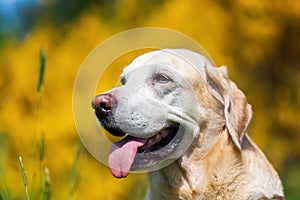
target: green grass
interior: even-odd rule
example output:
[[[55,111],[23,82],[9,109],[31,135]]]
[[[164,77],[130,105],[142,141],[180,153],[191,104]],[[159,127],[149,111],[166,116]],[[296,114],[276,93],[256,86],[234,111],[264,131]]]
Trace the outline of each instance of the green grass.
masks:
[[[33,172],[32,176],[31,191],[30,195],[27,181],[25,168],[21,156],[19,156],[19,160],[20,164],[22,179],[25,191],[26,199],[29,200],[33,200],[37,199],[42,200],[51,200],[52,198],[50,175],[50,170],[44,163],[45,145],[44,132],[42,129],[43,118],[42,101],[42,93],[43,83],[46,66],[46,58],[45,54],[41,48],[40,53],[39,62],[40,60],[37,88],[37,124],[37,129],[36,133],[34,133],[32,149],[32,160],[35,165],[37,162],[37,156],[38,158],[39,191],[35,191],[35,181],[37,173]],[[73,199],[72,198],[78,187],[80,178],[76,171],[80,156],[83,148],[79,141],[77,150],[73,164],[70,176],[70,186],[69,199]],[[8,199],[9,200],[11,199],[7,188],[4,190],[0,189],[0,200]],[[39,140],[36,140],[38,136]]]
[[[47,169],[44,165],[44,133],[41,127],[43,122],[42,115],[43,117],[42,108],[42,89],[45,71],[46,61],[46,57],[41,47],[40,52],[40,60],[38,82],[37,86],[38,100],[37,111],[38,109],[38,133],[40,138],[39,147],[39,174],[40,182],[39,186],[40,200],[44,200],[46,195],[45,192],[45,184],[46,186],[45,180],[44,169]]]
[[[2,165],[0,165],[0,196],[0,200],[7,200],[11,199],[10,193],[8,187],[6,179]],[[3,162],[5,161],[1,159],[4,159],[5,157],[6,152],[7,154],[7,145],[5,141],[6,138],[5,138],[4,134],[1,134],[0,132],[0,161]]]
[[[42,48],[40,50],[40,59],[39,72],[38,81],[37,88],[37,92],[40,93],[41,91],[41,90],[43,83],[45,71],[46,63],[46,57],[44,52]]]
[[[46,200],[50,200],[52,195],[51,193],[50,180],[50,172],[49,168],[45,167],[44,171],[45,175],[45,191],[44,189],[45,198]]]
[[[21,169],[23,183],[25,191],[26,197],[27,200],[30,200],[29,193],[28,194],[27,180],[24,166],[21,156],[19,156],[20,167]]]
[[[41,47],[39,58],[39,71],[37,87],[37,130],[33,137],[32,154],[32,160],[35,165],[37,158],[37,154],[38,152],[38,164],[39,168],[38,172],[39,178],[39,189],[37,193],[35,190],[35,186],[36,172],[33,172],[32,176],[31,191],[30,195],[29,195],[24,164],[23,164],[21,156],[19,158],[22,176],[22,178],[24,185],[26,197],[27,200],[34,200],[38,194],[40,200],[45,200],[43,199],[49,200],[51,199],[50,176],[50,171],[44,164],[44,133],[41,127],[42,127],[42,89],[45,71],[46,63],[46,57]],[[37,142],[37,134],[39,138],[39,142]],[[39,148],[37,152],[37,147]]]
[[[79,142],[78,141],[77,149],[74,161],[73,163],[69,181],[70,185],[69,198],[67,199],[72,199],[72,198],[74,194],[78,188],[80,184],[81,179],[79,175],[76,172],[77,167],[79,162],[80,155],[82,154],[83,147],[81,143]]]

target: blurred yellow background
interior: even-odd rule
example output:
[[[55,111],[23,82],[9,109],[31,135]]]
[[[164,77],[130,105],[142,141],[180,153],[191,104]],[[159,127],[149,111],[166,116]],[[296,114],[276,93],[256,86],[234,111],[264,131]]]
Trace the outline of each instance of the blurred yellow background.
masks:
[[[35,142],[39,147],[40,129],[44,136],[44,156],[42,165],[50,169],[50,185],[52,199],[143,199],[147,184],[145,174],[132,174],[126,179],[118,180],[112,177],[107,167],[96,160],[85,150],[80,153],[79,139],[74,124],[72,112],[72,90],[77,71],[84,59],[95,46],[112,35],[133,28],[150,26],[174,29],[192,37],[206,49],[217,65],[227,65],[230,77],[245,93],[254,110],[254,117],[248,133],[265,153],[282,178],[287,199],[300,199],[300,59],[299,55],[300,39],[300,1],[292,0],[276,0],[272,1],[262,0],[216,0],[210,1],[188,0],[100,0],[77,0],[73,1],[53,0],[0,0],[0,137],[0,199],[26,199],[19,165],[18,156],[22,156],[26,171],[29,194],[34,199],[39,199],[39,159],[33,159]],[[39,54],[41,46],[46,55],[46,68],[42,93],[41,107],[38,106],[39,97],[36,90],[39,71]],[[120,62],[121,68],[131,60],[124,59]],[[75,165],[76,174],[71,173]],[[79,156],[77,165],[75,155]],[[102,87],[107,88],[110,83]]]

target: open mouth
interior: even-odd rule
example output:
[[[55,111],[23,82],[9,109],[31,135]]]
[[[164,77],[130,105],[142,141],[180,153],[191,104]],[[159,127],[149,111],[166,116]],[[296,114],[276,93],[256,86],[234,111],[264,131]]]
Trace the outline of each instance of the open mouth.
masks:
[[[138,147],[138,149],[137,153],[144,153],[153,152],[158,150],[169,144],[175,136],[179,128],[179,126],[175,125],[177,126],[167,127],[163,129],[152,137],[148,138],[144,145]]]
[[[156,159],[161,159],[166,157],[172,152],[175,147],[179,142],[175,138],[179,129],[179,124],[174,124],[174,125],[166,127],[153,136],[149,138],[137,138],[129,135],[120,141],[116,142],[112,145],[109,157],[108,163],[111,172],[115,177],[120,178],[125,178],[128,174],[131,168],[134,167],[134,162],[144,166],[153,165],[154,162],[152,158],[153,157]]]

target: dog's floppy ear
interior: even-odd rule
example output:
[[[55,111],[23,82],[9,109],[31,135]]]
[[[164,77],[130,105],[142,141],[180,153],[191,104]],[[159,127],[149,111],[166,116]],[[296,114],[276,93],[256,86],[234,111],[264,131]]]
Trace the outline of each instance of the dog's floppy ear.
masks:
[[[237,148],[241,149],[241,143],[244,135],[250,123],[252,116],[252,112],[251,105],[247,101],[246,97],[242,91],[237,88],[236,84],[229,80],[227,73],[227,70],[225,66],[219,68],[215,68],[211,66],[206,66],[207,76],[206,74],[207,81],[213,96],[220,102],[223,104],[224,113],[225,121],[226,126],[231,137]]]
[[[236,146],[241,150],[241,143],[244,135],[250,123],[252,116],[252,110],[251,106],[247,101],[245,94],[228,78],[227,73],[226,67],[224,66],[218,68],[220,76],[221,74],[223,86],[225,90],[224,99],[224,113],[226,122],[226,126]]]

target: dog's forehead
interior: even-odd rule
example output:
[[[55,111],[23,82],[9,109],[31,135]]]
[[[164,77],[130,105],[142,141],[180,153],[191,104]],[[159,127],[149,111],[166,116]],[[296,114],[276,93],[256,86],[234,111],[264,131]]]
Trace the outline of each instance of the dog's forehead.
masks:
[[[125,74],[129,74],[132,70],[143,67],[147,65],[158,66],[168,66],[173,68],[176,70],[181,71],[185,73],[191,73],[195,74],[195,71],[198,72],[201,77],[205,79],[205,67],[207,62],[211,62],[207,58],[197,53],[184,49],[162,49],[164,50],[159,50],[146,53],[138,57],[131,62],[123,71]]]

